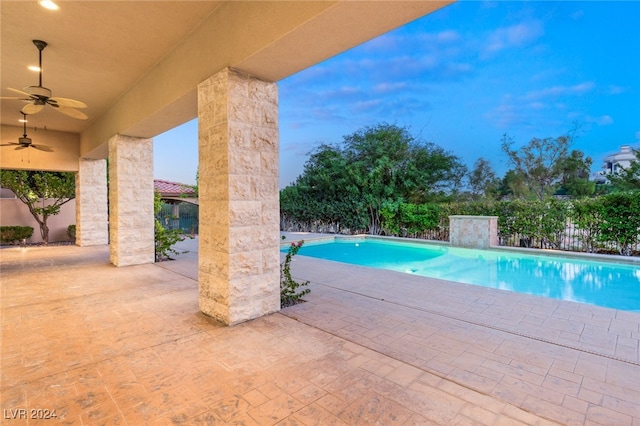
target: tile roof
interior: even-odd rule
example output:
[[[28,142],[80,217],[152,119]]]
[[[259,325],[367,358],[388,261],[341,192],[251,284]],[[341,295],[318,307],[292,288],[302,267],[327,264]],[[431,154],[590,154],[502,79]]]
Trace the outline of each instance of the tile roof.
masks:
[[[183,195],[195,195],[195,189],[190,185],[162,180],[154,179],[154,189],[159,192],[164,196],[169,196],[173,195],[178,196]]]

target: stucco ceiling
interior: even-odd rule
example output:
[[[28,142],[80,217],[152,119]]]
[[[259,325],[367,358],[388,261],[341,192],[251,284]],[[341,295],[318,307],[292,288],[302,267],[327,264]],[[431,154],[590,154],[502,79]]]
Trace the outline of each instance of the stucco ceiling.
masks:
[[[71,1],[60,1],[60,10],[53,11],[42,8],[36,1],[0,1],[1,76],[0,83],[2,96],[16,96],[6,88],[22,89],[27,86],[38,84],[38,73],[27,69],[27,65],[38,65],[38,51],[32,42],[35,38],[49,43],[43,52],[43,85],[52,90],[54,96],[78,99],[89,105],[83,111],[89,116],[89,120],[79,120],[68,117],[48,107],[36,115],[29,117],[29,125],[79,133],[88,127],[119,97],[173,48],[198,24],[221,3],[216,1],[170,2],[97,1],[93,2]],[[14,100],[1,100],[2,124],[17,126],[23,102]]]

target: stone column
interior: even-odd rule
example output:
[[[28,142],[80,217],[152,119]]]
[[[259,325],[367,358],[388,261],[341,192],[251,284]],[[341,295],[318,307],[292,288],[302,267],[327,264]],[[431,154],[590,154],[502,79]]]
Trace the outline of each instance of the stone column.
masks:
[[[115,266],[124,266],[149,263],[155,262],[154,225],[154,213],[153,209],[154,195],[153,172],[153,150],[152,139],[145,139],[116,135],[109,140],[109,192],[110,260]]]
[[[225,69],[200,84],[198,88],[199,150],[199,303],[202,312],[226,324],[232,325],[280,310],[279,287],[279,202],[278,179],[278,119],[277,85],[259,80],[233,70]]]
[[[479,216],[453,215],[449,217],[450,221],[450,245],[459,247],[483,249],[498,245],[498,235],[497,216]]]
[[[102,159],[95,160],[89,159],[79,159],[79,170],[76,176],[76,244],[80,246],[108,245],[108,206],[106,160]]]

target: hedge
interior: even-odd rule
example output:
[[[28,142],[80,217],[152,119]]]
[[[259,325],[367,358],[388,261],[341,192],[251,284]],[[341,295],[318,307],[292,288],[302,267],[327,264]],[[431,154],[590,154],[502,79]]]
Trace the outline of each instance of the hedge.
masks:
[[[419,204],[397,202],[393,203],[387,202],[382,207],[380,213],[383,234],[407,237],[446,240],[449,236],[449,215],[485,215],[498,217],[498,233],[500,245],[545,248],[636,256],[640,255],[640,191],[609,194],[593,198],[575,200],[550,198],[543,200],[527,200],[489,201]],[[318,230],[305,229],[304,223],[298,221],[297,231],[327,232],[320,231],[322,223],[327,223],[321,212],[316,212],[317,218],[306,222],[315,224]],[[295,213],[282,209],[280,218],[288,218],[287,225],[295,224]],[[281,226],[286,223],[282,219]]]
[[[30,239],[33,233],[34,228],[29,226],[0,226],[0,243],[5,244],[9,244],[19,242],[26,239]]]

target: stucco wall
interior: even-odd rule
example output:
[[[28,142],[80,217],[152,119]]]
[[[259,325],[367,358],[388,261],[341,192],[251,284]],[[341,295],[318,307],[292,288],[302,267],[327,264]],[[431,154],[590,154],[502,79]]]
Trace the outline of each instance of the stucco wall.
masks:
[[[42,242],[40,234],[39,226],[29,211],[26,205],[17,199],[2,198],[0,201],[0,226],[32,226],[34,230],[31,242],[35,243]],[[47,222],[49,229],[49,242],[53,242],[68,241],[67,232],[67,227],[72,224],[75,224],[75,204],[73,200],[61,206],[61,210],[59,214],[55,216],[50,216]]]

